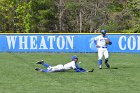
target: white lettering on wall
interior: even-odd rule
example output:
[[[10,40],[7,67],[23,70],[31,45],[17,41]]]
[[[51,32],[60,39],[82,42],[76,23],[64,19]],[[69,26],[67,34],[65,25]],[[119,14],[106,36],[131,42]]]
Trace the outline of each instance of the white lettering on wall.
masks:
[[[33,35],[35,36],[25,35],[27,36],[23,36],[19,35],[21,36],[6,36],[7,38],[7,42],[9,49],[21,49],[19,50],[27,49],[25,50],[29,49],[33,50],[34,49],[58,49],[60,50],[65,49],[73,49],[74,45],[74,36],[65,36],[61,35],[57,37],[58,36],[46,36],[44,35],[40,37]]]
[[[57,41],[56,42],[57,42],[57,47],[58,47],[58,49],[64,49],[65,46],[65,40],[63,36],[59,36],[57,37]],[[61,43],[60,43],[61,42]],[[61,45],[60,45],[61,44]]]
[[[50,48],[48,49],[54,49],[53,44],[54,46],[55,36],[48,36],[48,40],[50,43]]]
[[[137,50],[140,50],[140,36],[137,36],[138,40],[137,41],[138,45],[136,46],[138,47]]]
[[[127,44],[128,42],[127,46],[128,44],[128,49],[130,50],[134,50],[136,47],[136,40],[134,36],[130,36],[128,39]]]
[[[118,45],[119,43],[119,47],[121,50],[125,50],[126,48],[126,44],[123,46],[122,47],[122,42],[125,43],[126,43],[126,37],[127,36],[122,36],[119,38]]]
[[[5,36],[7,37],[7,41],[9,49],[15,49],[16,40],[17,36]]]
[[[128,37],[123,35],[123,36],[120,37],[118,43],[120,49],[123,50],[127,50],[125,49],[132,50],[140,50],[140,36],[130,36]]]
[[[38,49],[48,49],[46,44],[44,36],[41,36],[40,48]]]
[[[73,49],[73,47],[74,43],[73,45],[74,41],[73,40],[74,36],[69,37],[71,36],[66,36],[66,49],[69,49],[68,45],[70,45],[70,48]]]
[[[30,49],[37,49],[37,36],[30,36]]]
[[[19,49],[28,49],[27,43],[28,39],[28,36],[19,36]]]

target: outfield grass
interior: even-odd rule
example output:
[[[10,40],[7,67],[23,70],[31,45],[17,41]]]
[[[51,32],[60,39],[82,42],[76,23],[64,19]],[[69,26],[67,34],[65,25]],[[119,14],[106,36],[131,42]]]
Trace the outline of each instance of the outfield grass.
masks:
[[[0,93],[139,93],[140,91],[140,55],[138,54],[132,54],[114,53],[110,54],[110,59],[109,61],[111,65],[111,69],[105,69],[105,65],[100,71],[97,66],[97,54],[95,53],[89,53],[85,54],[77,53],[76,54],[79,58],[79,59],[82,63],[80,64],[82,68],[89,69],[94,68],[96,72],[90,73],[77,73],[72,71],[68,72],[48,73],[44,73],[35,71],[34,68],[36,66],[44,68],[44,67],[40,65],[36,65],[35,62],[42,59],[46,61],[52,65],[56,65],[61,63],[63,64],[70,61],[71,56],[75,54],[73,53],[0,53]]]

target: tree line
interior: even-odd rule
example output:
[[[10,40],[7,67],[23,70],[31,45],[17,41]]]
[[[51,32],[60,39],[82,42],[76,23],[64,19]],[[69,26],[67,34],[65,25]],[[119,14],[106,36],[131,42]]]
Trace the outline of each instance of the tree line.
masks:
[[[94,33],[99,32],[100,29],[106,29],[109,31],[107,32],[116,33],[139,33],[140,31],[140,0],[0,0],[0,33]]]

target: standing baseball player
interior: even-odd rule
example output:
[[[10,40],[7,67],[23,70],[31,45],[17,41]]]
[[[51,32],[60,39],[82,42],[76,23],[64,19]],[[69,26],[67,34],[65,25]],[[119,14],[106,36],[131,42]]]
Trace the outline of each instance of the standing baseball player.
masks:
[[[44,62],[43,60],[36,63],[37,64],[41,64],[46,67],[47,67],[47,69],[35,68],[36,71],[47,72],[45,73],[50,72],[62,72],[72,69],[76,72],[93,72],[93,70],[89,71],[87,71],[84,69],[79,67],[78,63],[77,65],[78,59],[78,58],[76,55],[72,56],[71,61],[72,59],[72,61],[64,65],[60,64],[55,66],[52,66]]]
[[[110,66],[108,62],[109,55],[108,51],[107,46],[112,44],[112,43],[108,37],[106,35],[106,30],[101,30],[101,35],[98,36],[94,38],[94,42],[96,46],[96,47],[98,50],[98,63],[99,69],[102,69],[102,61],[103,55],[105,58],[105,64],[107,68],[110,68]]]

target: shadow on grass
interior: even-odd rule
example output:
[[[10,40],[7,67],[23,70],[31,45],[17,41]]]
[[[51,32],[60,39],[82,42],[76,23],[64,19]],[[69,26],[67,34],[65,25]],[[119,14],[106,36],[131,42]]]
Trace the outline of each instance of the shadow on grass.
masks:
[[[116,67],[111,67],[113,68],[109,68],[112,69],[120,69]]]
[[[116,67],[112,67],[110,68],[102,68],[105,69],[120,69]]]

